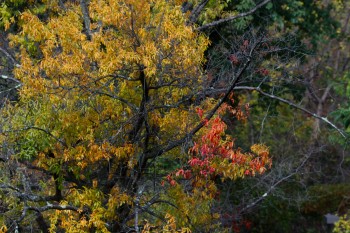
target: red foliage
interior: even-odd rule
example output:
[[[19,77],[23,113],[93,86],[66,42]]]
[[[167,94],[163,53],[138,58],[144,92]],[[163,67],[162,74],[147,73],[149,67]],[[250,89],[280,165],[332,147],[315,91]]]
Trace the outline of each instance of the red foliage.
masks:
[[[268,70],[265,68],[261,68],[257,70],[257,73],[263,76],[265,76],[269,75],[269,70]]]
[[[270,161],[266,147],[259,145],[255,146],[254,153],[242,153],[240,149],[234,149],[234,142],[230,137],[225,135],[225,131],[227,127],[219,115],[208,121],[205,117],[203,120],[203,110],[200,108],[196,108],[196,112],[205,124],[203,129],[205,133],[202,136],[189,151],[190,157],[185,167],[181,168],[167,176],[167,180],[171,185],[175,185],[176,181],[172,178],[173,176],[186,179],[190,179],[194,177],[199,178],[213,178],[217,176],[225,176],[225,173],[216,168],[221,166],[220,163],[226,161],[225,169],[232,173],[236,171],[234,168],[238,168],[245,169],[243,176],[254,175],[257,173],[262,173],[266,170],[265,166],[270,165]],[[224,104],[217,113],[221,114],[225,112],[229,112],[239,119],[243,119],[247,116],[238,108],[234,108],[229,104]],[[229,99],[233,103],[234,101],[232,94]],[[226,167],[232,165],[232,169]],[[231,174],[229,177],[236,177]],[[245,107],[247,111],[248,106]]]
[[[246,49],[247,48],[249,44],[249,41],[248,40],[244,40],[243,45]]]
[[[200,118],[201,120],[203,116],[203,110],[201,108],[197,107],[196,110],[197,113]]]
[[[229,59],[233,65],[236,65],[240,63],[238,57],[236,55],[232,54],[229,56]]]

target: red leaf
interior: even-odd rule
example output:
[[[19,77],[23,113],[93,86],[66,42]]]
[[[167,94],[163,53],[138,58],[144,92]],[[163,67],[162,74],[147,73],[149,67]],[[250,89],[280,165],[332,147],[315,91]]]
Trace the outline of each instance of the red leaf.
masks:
[[[236,55],[232,54],[229,56],[229,60],[233,63],[232,64],[236,65],[239,64],[239,61]]]
[[[197,107],[196,110],[197,113],[200,118],[202,119],[203,114],[203,110],[201,108]]]

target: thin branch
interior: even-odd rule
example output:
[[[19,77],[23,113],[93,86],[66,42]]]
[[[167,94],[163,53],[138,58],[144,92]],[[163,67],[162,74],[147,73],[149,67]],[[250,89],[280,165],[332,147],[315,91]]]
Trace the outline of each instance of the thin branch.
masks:
[[[67,10],[67,9],[62,1],[63,0],[58,0],[58,4],[64,12],[65,11]]]
[[[271,103],[270,103],[263,118],[261,122],[260,134],[259,139],[261,140],[264,129],[264,124],[266,119],[268,115],[269,110],[271,105]]]
[[[327,98],[332,86],[330,83],[326,88],[321,98],[321,102],[322,104],[326,101],[326,97]]]
[[[124,224],[133,218],[135,218],[135,228],[136,232],[138,228],[138,223],[137,225],[138,220],[136,221],[137,216],[140,214],[145,212],[163,221],[164,221],[164,218],[151,211],[150,208],[152,205],[163,201],[158,199],[160,195],[158,192],[156,195],[151,198],[152,199],[148,201],[146,205],[142,206],[139,205],[140,197],[139,199],[139,195],[135,201],[135,211],[129,215],[129,216],[124,219],[123,224]],[[170,203],[173,207],[177,208],[174,204]],[[168,203],[169,205],[169,202],[165,202]]]
[[[18,192],[19,192],[21,191],[17,188],[10,185],[5,184],[1,184],[0,187],[0,189],[8,189]]]
[[[154,217],[155,217],[165,223],[166,223],[166,220],[161,216],[148,209],[144,209],[142,208],[143,211],[149,214]]]
[[[247,210],[253,207],[265,199],[278,185],[287,180],[298,173],[301,168],[303,167],[310,157],[310,154],[307,154],[303,160],[297,168],[295,168],[294,172],[291,173],[284,177],[280,179],[269,187],[269,188],[264,194],[259,197],[254,201],[240,210],[239,213],[241,214]]]
[[[207,121],[209,121],[215,114],[220,107],[228,98],[231,93],[235,88],[238,82],[250,64],[251,62],[251,58],[254,51],[258,45],[261,41],[257,41],[252,47],[250,50],[249,54],[247,56],[247,60],[240,71],[234,76],[233,80],[228,89],[226,89],[225,95],[221,98],[213,108],[213,109],[209,111],[205,117],[201,122],[182,138],[176,141],[173,141],[169,143],[164,147],[160,149],[154,149],[153,153],[149,153],[147,156],[147,159],[156,157],[166,152],[167,152],[191,139],[201,128],[203,128]]]
[[[11,77],[7,75],[0,75],[0,78],[13,81],[18,83],[15,88],[17,88],[21,86],[22,84],[19,80],[13,77]]]
[[[192,11],[190,17],[189,15],[189,19],[187,23],[189,25],[196,23],[197,20],[200,14],[206,5],[209,1],[210,0],[202,0]]]
[[[252,14],[265,5],[270,2],[272,1],[270,0],[265,0],[263,1],[250,10],[246,12],[238,14],[238,15],[233,16],[215,21],[204,25],[197,28],[196,29],[196,30],[201,31],[218,25],[224,23],[244,17],[248,16]]]
[[[40,207],[26,206],[23,208],[22,214],[19,220],[15,222],[20,223],[25,217],[27,213],[27,211],[31,210],[37,212],[37,213],[41,213],[50,210],[71,210],[77,212],[79,212],[79,208],[78,208],[74,206],[66,205],[52,204],[48,202],[47,201],[47,205],[45,206]]]
[[[53,138],[57,141],[61,143],[63,146],[67,147],[67,145],[65,141],[55,136],[50,132],[49,131],[39,127],[33,126],[25,128],[28,129],[33,129],[41,131],[47,134]]]
[[[90,27],[90,23],[91,25],[90,19],[88,7],[88,3],[86,3],[90,0],[80,0],[80,4],[83,18],[84,22],[84,26],[86,37],[87,35],[88,40],[91,40],[92,36],[92,33]]]
[[[49,233],[50,231],[49,232],[49,227],[42,214],[43,213],[37,212],[36,219],[37,222],[42,232],[43,233]]]
[[[74,211],[79,212],[79,208],[75,207],[76,206],[66,205],[52,204],[47,202],[47,204],[46,206],[38,207],[30,207],[32,206],[25,207],[29,210],[33,210],[37,212],[42,212],[50,210],[70,210]]]
[[[19,132],[28,130],[33,129],[41,131],[47,134],[51,137],[55,139],[56,141],[60,142],[63,146],[67,147],[67,145],[65,141],[53,135],[52,133],[45,129],[35,126],[29,126],[21,129],[13,130],[0,131],[0,134],[3,134],[13,132]]]
[[[6,95],[7,95],[6,99],[7,97],[8,99],[8,94],[9,92],[10,92],[15,89],[17,89],[15,86],[14,88],[10,88],[0,92],[0,94],[6,93],[7,93]]]
[[[263,95],[268,97],[272,99],[274,99],[289,105],[304,112],[309,114],[315,118],[319,119],[326,123],[336,130],[337,131],[345,138],[347,138],[347,136],[344,131],[340,129],[333,123],[326,118],[319,115],[310,111],[303,107],[290,101],[277,96],[272,94],[267,93],[262,90],[258,87],[240,86],[239,87],[235,87],[234,90],[245,90],[256,91]]]
[[[131,103],[125,99],[118,96],[107,93],[100,91],[96,90],[92,90],[92,94],[93,93],[101,95],[104,95],[114,99],[118,100],[123,103],[127,105],[133,109],[134,110],[138,110],[139,108],[135,105]]]
[[[317,103],[317,104],[321,102],[320,98],[315,94],[315,92],[311,86],[309,82],[307,85],[308,94],[309,93],[312,100]]]
[[[0,48],[0,52],[1,52],[13,63],[15,67],[20,67],[20,64],[16,61],[14,57],[4,49],[1,47]]]
[[[16,222],[16,223],[20,223],[24,219],[26,215],[29,210],[36,211],[34,212],[41,213],[50,210],[71,210],[77,212],[79,212],[79,208],[72,206],[68,205],[64,205],[52,204],[47,202],[47,205],[45,206],[40,207],[26,206],[23,209],[21,217]]]
[[[147,158],[153,158],[158,156],[166,152],[171,150],[176,147],[184,143],[189,140],[205,125],[206,121],[209,121],[214,115],[221,105],[226,101],[230,94],[234,89],[238,81],[241,77],[244,72],[247,68],[250,63],[250,57],[244,66],[234,79],[233,82],[229,88],[226,92],[224,96],[214,107],[206,116],[201,122],[182,138],[176,141],[171,142],[166,146],[160,149],[154,151],[156,152],[151,153],[147,155]]]
[[[20,200],[27,201],[39,202],[42,201],[52,201],[57,199],[56,196],[49,196],[45,197],[29,194],[21,192],[22,191],[17,188],[7,184],[0,184],[0,189],[6,190],[10,190],[14,191],[14,195],[20,199]]]

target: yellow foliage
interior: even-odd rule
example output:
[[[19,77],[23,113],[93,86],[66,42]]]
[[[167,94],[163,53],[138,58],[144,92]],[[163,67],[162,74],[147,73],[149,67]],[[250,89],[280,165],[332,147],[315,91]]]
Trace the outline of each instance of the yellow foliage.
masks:
[[[106,222],[122,221],[122,207],[127,206],[131,214],[135,204],[135,182],[142,182],[136,177],[145,175],[141,165],[151,149],[166,145],[170,141],[181,138],[200,122],[194,108],[190,103],[202,87],[202,68],[205,61],[204,54],[209,44],[209,39],[186,24],[187,16],[181,10],[182,0],[90,0],[89,4],[90,28],[85,28],[83,11],[76,0],[66,4],[67,10],[60,10],[57,1],[48,1],[54,13],[44,20],[28,10],[21,15],[22,33],[10,36],[12,46],[20,46],[19,58],[21,65],[15,69],[14,74],[23,84],[18,105],[6,109],[11,117],[7,123],[14,133],[10,139],[20,145],[18,150],[26,155],[31,152],[30,162],[54,176],[49,183],[59,183],[63,196],[62,205],[72,205],[80,210],[51,210],[46,213],[50,221],[50,233],[62,228],[67,232],[87,232],[93,229],[97,232],[108,232]],[[177,209],[161,206],[153,207],[166,214],[167,224],[162,225],[161,232],[190,232],[188,215],[192,224],[202,225],[208,231],[214,227],[210,223],[219,217],[209,209],[218,189],[211,180],[199,179],[194,181],[194,190],[186,193],[181,185],[173,186],[164,198],[175,202]],[[242,166],[229,166],[232,158],[211,165],[223,172],[225,177],[235,178],[243,176],[246,168]],[[161,156],[182,159],[188,156],[178,148]],[[217,101],[209,98],[201,107],[211,110]],[[259,156],[268,151],[262,146],[257,145],[251,150]],[[46,187],[49,193],[54,194],[53,187]],[[84,215],[87,208],[90,214]],[[36,129],[21,130],[31,127]]]
[[[164,199],[168,200],[177,206],[177,209],[167,205],[168,209],[162,209],[162,211],[166,212],[169,218],[168,225],[170,223],[174,224],[176,222],[177,228],[181,227],[185,229],[190,225],[202,226],[207,232],[216,227],[212,224],[214,220],[219,216],[212,212],[211,205],[214,201],[214,197],[217,191],[217,189],[215,185],[212,181],[208,180],[207,181],[198,179],[194,185],[193,192],[185,192],[182,185],[178,184],[170,188],[170,189],[166,195],[164,195]],[[171,228],[176,229],[175,226]]]
[[[192,232],[189,228],[185,227],[183,227],[179,229],[177,229],[176,222],[175,218],[171,215],[167,213],[165,216],[166,222],[166,224],[161,228],[163,229],[159,231],[157,230],[153,230],[151,225],[147,222],[146,223],[142,231],[142,233],[160,232],[163,233],[173,233],[177,232],[186,233],[190,233]]]
[[[259,156],[264,157],[262,156],[267,156],[269,154],[269,150],[267,146],[263,144],[255,144],[251,146],[251,151]]]
[[[7,232],[7,228],[6,225],[2,225],[0,229],[0,233],[6,233]]]
[[[106,227],[105,223],[107,219],[112,220],[117,220],[117,216],[115,214],[115,209],[125,203],[131,204],[130,196],[119,192],[117,188],[113,189],[108,199],[107,210],[103,205],[104,196],[98,189],[92,189],[86,188],[82,190],[73,189],[67,199],[71,203],[81,208],[79,213],[70,210],[58,211],[58,210],[50,214],[50,219],[51,223],[50,228],[50,232],[56,232],[57,223],[59,223],[58,226],[67,230],[67,232],[86,232],[92,228],[99,232],[109,232]],[[90,207],[92,212],[90,213],[88,218],[81,214],[86,206]],[[67,205],[67,202],[61,202],[60,205]]]
[[[350,221],[348,217],[348,215],[343,215],[345,216],[340,217],[340,220],[336,222],[333,230],[333,233],[349,233],[350,231]]]

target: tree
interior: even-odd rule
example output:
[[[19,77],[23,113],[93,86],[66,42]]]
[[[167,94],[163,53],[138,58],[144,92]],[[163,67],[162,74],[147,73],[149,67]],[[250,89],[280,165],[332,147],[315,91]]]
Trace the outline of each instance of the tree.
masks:
[[[242,40],[240,64],[235,64],[227,89],[222,92],[222,97],[210,97],[206,92],[209,88],[203,68],[205,61],[204,54],[209,43],[208,38],[197,30],[194,24],[207,1],[196,4],[191,13],[183,13],[181,5],[183,1],[137,1],[133,0],[117,1],[53,1],[44,5],[41,15],[26,9],[21,15],[21,33],[10,35],[10,43],[18,52],[20,62],[13,72],[16,78],[20,80],[19,101],[13,104],[9,103],[2,109],[1,138],[3,153],[0,185],[4,214],[1,220],[4,225],[2,229],[25,231],[30,228],[39,229],[44,232],[66,231],[70,232],[83,231],[116,232],[132,230],[138,232],[142,229],[175,230],[174,220],[179,227],[188,227],[197,231],[211,231],[218,227],[219,217],[211,207],[217,190],[215,184],[221,179],[235,179],[264,172],[271,163],[267,146],[258,144],[251,146],[251,152],[245,153],[234,147],[233,139],[225,134],[226,125],[220,116],[227,112],[231,117],[244,118],[245,110],[239,105],[234,104],[232,93],[238,82],[252,66],[252,57],[259,57],[259,52],[264,46],[264,38],[257,30],[251,34],[258,35],[249,41]],[[268,2],[264,1],[251,13]],[[160,182],[166,176],[167,183]]]
[[[275,169],[259,182],[263,190],[269,190],[274,182],[289,177],[287,182],[283,182],[272,192],[270,197],[259,206],[260,214],[255,211],[249,215],[255,218],[254,223],[260,224],[264,230],[279,232],[285,226],[284,232],[306,232],[307,228],[318,231],[325,230],[323,215],[331,212],[340,214],[344,213],[339,200],[346,199],[346,195],[338,188],[346,185],[349,173],[348,150],[338,143],[342,141],[348,142],[325,127],[320,127],[323,122],[312,118],[307,115],[293,112],[279,105],[277,110],[273,102],[268,105],[264,101],[257,110],[263,111],[260,115],[255,112],[251,113],[253,125],[250,129],[255,140],[263,142],[269,145],[272,154],[283,155],[279,157],[274,156]],[[317,49],[313,51],[314,55],[306,57],[305,62],[301,63],[296,70],[289,69],[288,75],[296,75],[295,79],[290,79],[292,89],[288,87],[281,90],[291,98],[291,93],[285,90],[292,90],[295,101],[301,103],[309,109],[321,116],[333,117],[330,112],[347,102],[339,95],[344,89],[345,78],[348,64],[347,53],[342,51],[349,45],[344,40],[346,38],[347,12],[345,7],[337,9],[333,8],[331,15],[337,18],[341,24],[326,34],[318,33]],[[326,204],[317,204],[325,195],[328,188],[331,193],[331,197],[336,201],[327,200]],[[276,208],[282,207],[288,208],[287,212],[275,212]],[[274,92],[279,96],[280,89],[274,86]],[[274,221],[278,218],[278,224],[268,225]],[[256,191],[256,181],[252,185]],[[298,172],[286,172],[290,169]],[[258,131],[263,128],[263,134]]]
[[[263,27],[277,38],[273,43],[269,43],[269,47],[274,49],[279,56],[274,56],[270,59],[271,53],[264,57],[259,67],[268,70],[268,75],[252,75],[250,79],[246,76],[237,87],[247,90],[256,90],[259,86],[261,94],[240,91],[239,99],[250,103],[250,116],[247,122],[238,126],[232,121],[234,127],[229,128],[230,133],[236,137],[236,144],[243,148],[249,148],[249,144],[260,143],[268,144],[274,160],[274,165],[271,171],[263,176],[231,182],[226,182],[220,186],[225,202],[222,213],[227,213],[228,218],[239,223],[247,219],[252,221],[253,231],[272,232],[305,232],[309,229],[319,231],[322,227],[324,210],[336,211],[338,206],[330,205],[311,213],[307,211],[307,206],[312,205],[317,197],[325,194],[312,192],[314,186],[330,183],[339,183],[348,179],[348,167],[346,162],[348,154],[343,147],[330,143],[328,138],[333,132],[326,127],[322,127],[322,133],[313,126],[322,125],[323,119],[310,117],[314,113],[326,119],[329,112],[341,103],[335,93],[335,89],[344,89],[344,79],[338,79],[332,68],[336,67],[346,71],[346,59],[342,58],[342,50],[333,48],[333,43],[339,39],[340,26],[334,20],[342,15],[341,11],[335,12],[330,4],[323,2],[285,1],[273,5],[273,10],[258,11],[249,21],[250,27],[256,26]],[[216,57],[211,57],[210,62],[216,58],[216,62],[212,65],[225,77],[225,67],[221,57],[227,56],[238,48],[235,44],[236,39],[232,32],[238,30],[234,22],[213,30],[211,35],[216,46]],[[322,110],[317,110],[317,105],[308,93],[309,86],[312,93],[321,100],[323,93],[326,89]],[[296,110],[287,105],[297,103],[312,111],[302,113]],[[340,192],[335,188],[332,194],[339,196]],[[343,81],[339,86],[330,80]],[[330,56],[324,56],[325,51],[332,51]],[[287,210],[275,212],[276,208]],[[309,77],[312,72],[318,76]],[[345,10],[343,19],[347,19]],[[284,105],[280,100],[284,98]],[[221,54],[217,56],[219,50]],[[335,61],[339,61],[337,66]],[[328,82],[331,87],[327,87]]]
[[[305,41],[316,46],[320,36],[332,31],[334,23],[330,18],[328,5],[289,0],[274,5],[270,0],[214,1],[165,1],[106,0],[94,1],[17,1],[5,1],[1,9],[7,16],[1,19],[1,26],[7,26],[11,48],[6,41],[1,47],[2,62],[9,68],[0,70],[11,82],[11,89],[19,89],[19,100],[12,103],[6,100],[6,106],[1,109],[0,140],[2,144],[0,196],[11,197],[0,203],[0,211],[4,214],[0,220],[9,231],[33,228],[44,232],[67,231],[102,231],[106,232],[135,231],[189,231],[203,232],[224,231],[224,227],[236,229],[240,223],[249,228],[250,222],[240,220],[241,214],[250,210],[266,198],[269,204],[274,202],[272,193],[287,180],[294,179],[301,183],[300,175],[312,155],[319,151],[309,145],[313,139],[299,129],[292,138],[304,142],[296,145],[282,139],[290,135],[288,128],[294,128],[293,121],[311,115],[345,135],[337,126],[321,115],[293,102],[301,100],[305,89],[294,80],[303,79],[298,69],[301,60],[305,61]],[[259,177],[271,164],[268,148],[259,142],[265,142],[272,147],[277,164],[268,175]],[[284,185],[279,190],[283,195],[301,186]],[[269,122],[269,111],[281,113],[278,119]],[[240,121],[249,126],[249,133],[243,128],[234,128]],[[287,105],[302,110],[304,114],[294,114]],[[241,185],[245,187],[241,194],[231,190]],[[265,135],[265,129],[271,129],[271,133]]]

